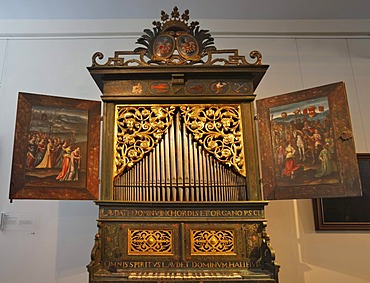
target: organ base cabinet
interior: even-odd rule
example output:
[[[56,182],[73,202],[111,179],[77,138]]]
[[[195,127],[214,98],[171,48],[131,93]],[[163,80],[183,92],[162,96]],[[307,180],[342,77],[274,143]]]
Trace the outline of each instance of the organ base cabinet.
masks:
[[[136,42],[143,46],[131,51],[118,51],[104,63],[102,53],[94,54],[89,72],[103,93],[102,98],[104,104],[101,185],[99,208],[98,231],[88,268],[90,283],[111,282],[278,282],[278,267],[274,262],[274,253],[271,249],[266,231],[265,206],[261,193],[254,110],[255,90],[269,66],[262,64],[261,54],[257,51],[252,51],[248,60],[234,49],[219,50],[213,45],[214,41],[209,32],[200,28],[198,22],[189,22],[189,12],[185,11],[181,16],[175,6],[170,16],[162,11],[161,21],[155,22],[152,30],[146,29],[144,35]]]
[[[92,255],[92,261],[88,267],[90,274],[90,282],[120,282],[124,281],[139,282],[171,282],[175,281],[188,282],[230,282],[234,281],[243,282],[276,282],[278,268],[274,263],[274,259],[265,230],[264,206],[266,202],[257,202],[217,203],[163,203],[141,204],[118,202],[98,202],[100,209],[98,223],[99,229]]]

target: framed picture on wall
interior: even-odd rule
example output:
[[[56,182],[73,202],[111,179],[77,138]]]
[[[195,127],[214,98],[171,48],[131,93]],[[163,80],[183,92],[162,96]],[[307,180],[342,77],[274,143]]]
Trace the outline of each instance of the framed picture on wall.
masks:
[[[98,199],[99,185],[100,130],[100,121],[101,109],[100,102],[96,101],[67,98],[45,95],[20,92],[18,98],[11,179],[9,199],[28,199],[93,200]]]
[[[362,153],[361,154],[357,154],[361,180],[363,195],[359,197],[331,198],[324,199],[322,198],[313,200],[313,205],[315,224],[316,230],[370,230],[370,153]]]
[[[256,102],[257,107],[263,190],[265,199],[292,199],[315,198],[349,196],[356,196],[361,195],[360,179],[345,87],[343,81],[327,85],[258,100]]]

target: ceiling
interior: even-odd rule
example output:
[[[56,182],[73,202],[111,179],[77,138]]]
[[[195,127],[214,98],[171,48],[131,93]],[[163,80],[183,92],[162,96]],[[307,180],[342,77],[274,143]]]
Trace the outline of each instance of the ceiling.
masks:
[[[175,5],[179,8],[180,13],[187,9],[190,9],[190,20],[207,19],[325,19],[370,19],[370,0],[175,0],[98,0],[0,0],[0,19],[114,19],[149,19],[160,20],[160,11],[163,10],[170,14]]]

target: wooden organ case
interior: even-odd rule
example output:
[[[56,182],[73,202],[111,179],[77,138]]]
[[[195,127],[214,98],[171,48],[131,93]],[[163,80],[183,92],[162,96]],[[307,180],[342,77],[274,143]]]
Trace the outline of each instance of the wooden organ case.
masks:
[[[144,46],[132,51],[118,51],[104,63],[97,63],[104,58],[101,53],[94,54],[92,66],[87,68],[101,90],[104,104],[102,167],[100,200],[96,202],[99,207],[98,229],[88,269],[90,283],[110,282],[278,282],[278,270],[266,231],[265,206],[261,193],[258,157],[253,104],[255,97],[254,91],[269,67],[262,64],[260,52],[256,51],[249,53],[253,64],[238,54],[238,50],[216,50],[213,39],[208,31],[200,29],[198,22],[189,22],[189,12],[185,11],[181,16],[175,6],[170,16],[162,10],[161,21],[155,22],[152,30],[147,29],[137,43]]]

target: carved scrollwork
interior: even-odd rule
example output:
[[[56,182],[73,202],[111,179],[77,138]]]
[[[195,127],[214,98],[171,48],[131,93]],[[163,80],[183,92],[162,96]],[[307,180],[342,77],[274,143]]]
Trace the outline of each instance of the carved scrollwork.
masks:
[[[262,55],[259,51],[255,50],[250,52],[250,58],[255,59],[256,59],[256,61],[251,63],[246,60],[245,56],[239,55],[239,51],[236,49],[231,49],[227,50],[210,50],[203,56],[208,60],[204,61],[204,65],[261,65],[262,63]],[[225,55],[229,55],[229,56],[225,58]]]
[[[144,57],[145,51],[141,50],[137,50],[139,51],[115,51],[114,56],[115,57],[109,57],[106,63],[100,64],[96,61],[98,60],[96,59],[101,60],[105,57],[104,56],[101,52],[96,52],[92,57],[92,67],[109,67],[107,66],[114,67],[123,66],[136,65],[140,66],[144,65],[144,66],[149,64],[145,62]],[[124,57],[122,56],[127,56],[131,58],[129,59],[128,59]],[[140,59],[135,59],[138,57]]]
[[[115,157],[115,170],[114,177],[118,176],[125,170],[130,169],[133,165],[141,160],[147,152],[151,151],[158,142],[160,141],[172,122],[172,117],[175,110],[175,106],[168,106],[164,107],[160,106],[126,106],[116,105],[116,112]]]
[[[93,248],[90,256],[91,260],[87,267],[89,271],[89,273],[97,272],[101,268],[100,264],[101,260],[101,238],[99,233],[98,232],[95,236],[95,239]]]
[[[191,249],[191,253],[194,255],[202,255],[223,254],[223,255],[227,254],[234,255],[235,253],[234,234],[234,230],[191,230],[191,238],[192,242]]]
[[[173,248],[172,230],[129,230],[129,249],[128,254],[131,255],[173,255]]]
[[[158,60],[154,61],[150,60],[145,60],[146,50],[138,48],[134,51],[116,51],[113,57],[108,58],[107,62],[101,64],[96,60],[102,60],[105,56],[100,52],[96,52],[92,58],[92,67],[105,67],[112,66],[116,67],[123,66],[139,66],[162,65],[238,65],[262,65],[262,54],[258,51],[255,50],[250,52],[250,58],[255,59],[255,62],[248,62],[245,56],[239,55],[239,51],[235,49],[227,50],[206,50],[201,56],[201,60],[196,62],[192,60],[190,62],[183,57],[177,54],[173,54],[165,60]],[[126,54],[126,58],[122,56]]]
[[[239,172],[242,176],[246,176],[243,148],[243,142],[241,124],[241,116],[239,106],[224,106],[216,105],[214,106],[200,105],[194,106],[182,106],[181,108],[182,114],[186,128],[193,134],[195,140],[203,146],[207,152],[214,156],[217,160],[226,165],[233,168],[237,172]]]

